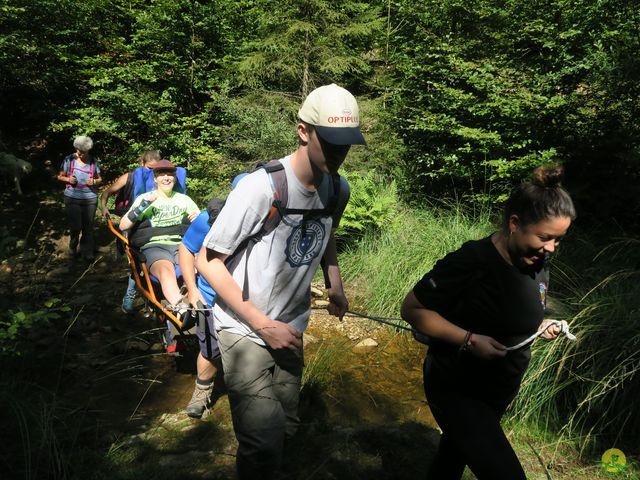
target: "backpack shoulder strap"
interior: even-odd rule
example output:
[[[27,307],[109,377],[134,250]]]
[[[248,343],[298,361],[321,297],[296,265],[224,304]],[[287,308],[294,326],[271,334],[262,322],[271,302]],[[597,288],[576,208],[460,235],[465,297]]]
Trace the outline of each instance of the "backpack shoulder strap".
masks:
[[[65,159],[64,164],[64,169],[68,177],[71,177],[73,174],[75,159],[73,155],[70,155]],[[72,184],[67,182],[66,187],[68,188],[72,188],[75,186]]]
[[[151,182],[152,180],[153,171],[145,167],[138,167],[132,172],[133,176],[133,198],[135,199],[140,195],[149,191],[147,188],[147,183],[151,175]]]
[[[187,170],[183,167],[176,167],[176,181],[177,187],[174,189],[180,193],[186,194],[187,190],[186,180],[187,174]]]
[[[284,167],[279,160],[271,160],[271,161],[258,164],[252,172],[262,169],[266,171],[274,196],[273,201],[266,219],[258,233],[248,238],[241,243],[232,256],[227,259],[228,263],[233,258],[242,253],[245,257],[245,272],[242,293],[242,297],[244,301],[249,300],[248,262],[248,258],[255,244],[264,236],[274,231],[284,216],[286,207],[288,200],[288,186]]]
[[[128,193],[129,195],[133,194],[134,176],[135,172],[134,171],[130,171],[127,176],[127,178],[124,188],[123,186],[124,191]]]
[[[257,168],[262,168],[267,172],[270,184],[274,195],[274,199],[268,215],[261,230],[261,234],[265,235],[273,231],[278,225],[287,212],[288,196],[288,184],[285,170],[283,164],[278,160],[273,160]]]
[[[227,200],[219,198],[215,198],[210,200],[206,210],[208,214],[208,218],[207,222],[210,228],[217,218],[224,205]]]
[[[332,183],[332,193],[329,199],[326,210],[328,210],[332,215],[336,211],[339,203],[341,192],[341,188],[342,184],[340,175],[331,175]]]
[[[91,156],[90,159],[90,178],[95,178],[95,169],[96,161],[95,157]]]

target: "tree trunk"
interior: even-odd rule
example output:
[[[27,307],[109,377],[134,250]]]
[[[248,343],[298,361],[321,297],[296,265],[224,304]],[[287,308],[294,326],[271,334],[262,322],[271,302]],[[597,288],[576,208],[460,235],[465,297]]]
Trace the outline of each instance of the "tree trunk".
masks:
[[[302,89],[302,97],[305,99],[309,92],[309,69],[310,45],[309,34],[307,31],[305,34],[305,42],[303,58],[303,66]]]

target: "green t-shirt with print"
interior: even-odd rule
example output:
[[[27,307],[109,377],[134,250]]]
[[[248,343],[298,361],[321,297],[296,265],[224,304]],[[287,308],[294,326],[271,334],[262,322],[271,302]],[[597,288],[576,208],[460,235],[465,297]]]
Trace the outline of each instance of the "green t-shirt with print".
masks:
[[[139,223],[148,219],[152,228],[175,226],[181,224],[184,217],[193,213],[199,213],[200,211],[198,207],[192,199],[186,195],[176,192],[172,192],[170,197],[159,196],[138,218]],[[156,236],[152,236],[145,246],[153,244],[162,244],[166,245],[179,244],[181,240],[181,235],[160,235]],[[128,213],[138,207],[147,194],[143,194],[136,198]]]

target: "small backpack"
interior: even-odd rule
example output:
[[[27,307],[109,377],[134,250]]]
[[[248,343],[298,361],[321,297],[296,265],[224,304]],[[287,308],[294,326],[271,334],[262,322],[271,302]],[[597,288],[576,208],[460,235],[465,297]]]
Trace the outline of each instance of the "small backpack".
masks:
[[[166,227],[153,227],[150,220],[146,219],[141,222],[136,223],[131,230],[128,236],[129,244],[138,249],[147,244],[153,237],[165,235],[176,235],[182,237],[184,236],[191,223],[188,218],[188,216],[184,216],[180,224]]]
[[[129,172],[127,176],[127,180],[123,188],[118,191],[115,198],[115,204],[114,213],[119,216],[123,216],[129,209],[135,198],[134,195],[134,177],[133,172]]]

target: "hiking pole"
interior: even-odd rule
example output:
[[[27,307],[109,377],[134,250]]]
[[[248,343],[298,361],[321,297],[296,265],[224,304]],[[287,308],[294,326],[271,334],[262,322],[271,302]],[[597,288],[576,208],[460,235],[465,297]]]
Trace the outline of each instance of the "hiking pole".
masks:
[[[430,338],[413,328],[403,326],[391,321],[400,321],[403,319],[396,317],[385,317],[371,316],[360,313],[347,310],[344,316],[359,317],[364,318],[396,328],[396,331],[403,330],[410,332],[416,341],[425,345],[430,345]],[[326,310],[326,307],[313,307],[312,310]]]
[[[402,319],[398,317],[382,317],[372,316],[357,312],[347,310],[344,316],[353,317],[358,317],[368,319],[373,321],[391,326],[401,330],[412,331],[412,329],[392,322],[395,321],[402,321]],[[312,310],[327,310],[327,307],[313,307]],[[326,314],[329,315],[328,311]]]
[[[402,319],[398,317],[385,317],[371,316],[357,312],[347,310],[346,315],[354,317],[359,317],[367,319],[380,323],[395,327],[395,328],[408,331],[412,331],[412,329],[399,324],[392,321],[402,321]]]

